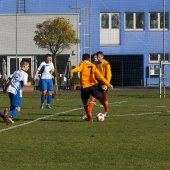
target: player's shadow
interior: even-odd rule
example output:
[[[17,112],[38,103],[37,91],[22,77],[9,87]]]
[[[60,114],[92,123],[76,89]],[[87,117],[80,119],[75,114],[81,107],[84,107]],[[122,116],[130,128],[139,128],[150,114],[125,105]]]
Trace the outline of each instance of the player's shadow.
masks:
[[[81,120],[67,119],[43,119],[39,121],[46,122],[59,122],[72,123],[79,123],[83,121]]]
[[[62,115],[58,115],[56,116],[63,117],[81,117],[83,115],[75,114],[60,114]]]
[[[42,120],[37,120],[38,123],[38,121],[47,122],[82,122],[81,118],[80,120],[70,119],[40,119]],[[13,121],[17,122],[22,121],[28,122],[29,121],[33,121],[36,119],[32,119],[28,118],[30,119],[20,118],[18,118]],[[0,123],[4,123],[5,122],[0,122]]]
[[[28,118],[29,119],[23,118],[18,118],[14,119],[15,122],[22,121],[34,121],[36,119]]]

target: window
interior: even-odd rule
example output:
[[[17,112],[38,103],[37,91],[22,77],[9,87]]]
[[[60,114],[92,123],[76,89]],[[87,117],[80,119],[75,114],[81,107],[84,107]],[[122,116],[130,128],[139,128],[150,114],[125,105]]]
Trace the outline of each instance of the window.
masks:
[[[125,13],[125,29],[126,31],[130,30],[131,31],[135,30],[142,31],[144,30],[144,13],[142,12],[135,13],[129,12],[127,13]]]
[[[101,21],[101,27],[105,29],[108,29],[109,27],[109,15],[107,14],[102,14]]]
[[[163,30],[164,24],[164,13],[160,13],[152,12],[149,14],[150,26],[150,30]],[[165,29],[168,30],[169,28],[169,14],[167,11],[165,14]]]
[[[164,27],[164,13],[160,13],[160,28],[163,29]],[[167,13],[165,13],[165,28],[168,29],[169,29],[169,14]]]
[[[126,16],[126,29],[133,29],[134,28],[134,24],[133,19],[134,21],[133,14],[134,13],[127,13]]]
[[[152,76],[156,76],[160,74],[159,72],[160,70],[160,60],[163,61],[164,61],[164,54],[150,54],[149,59],[149,74]],[[165,62],[168,62],[169,60],[169,54],[165,54]]]
[[[100,45],[104,46],[119,45],[120,45],[120,13],[116,13],[118,12],[114,13],[100,13]]]
[[[144,29],[144,13],[136,13],[136,29]]]
[[[164,54],[150,54],[150,61],[149,59],[150,63],[160,63],[160,58],[162,62],[163,60],[164,62]],[[165,54],[165,62],[169,62],[169,54]]]
[[[112,28],[119,28],[119,21],[120,23],[119,18],[119,14],[112,14],[111,18]]]
[[[160,65],[158,64],[150,64],[149,70],[149,74],[152,76],[156,76],[157,74],[157,77],[160,73]]]

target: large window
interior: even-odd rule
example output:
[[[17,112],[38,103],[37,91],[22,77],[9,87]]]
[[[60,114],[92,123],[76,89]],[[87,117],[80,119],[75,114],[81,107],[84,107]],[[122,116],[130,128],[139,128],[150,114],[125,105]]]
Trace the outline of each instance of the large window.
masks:
[[[119,45],[120,43],[120,13],[116,13],[118,12],[114,13],[100,13],[100,45],[105,46],[115,45]]]
[[[143,12],[131,13],[133,12],[128,12],[126,13],[125,14],[125,30],[128,31],[135,31],[135,30],[139,31],[143,31],[144,29],[144,14]]]
[[[159,54],[155,53],[157,54],[153,53],[155,54],[150,54],[149,57],[149,73],[151,76],[155,76],[159,75],[160,65],[160,60],[163,61],[168,62],[169,60],[169,54],[165,54],[165,57],[164,54]]]
[[[149,12],[149,19],[150,27],[149,29],[154,31],[155,29],[155,31],[159,30],[163,30],[164,26],[164,13],[151,12],[150,14]],[[168,30],[169,28],[169,14],[167,11],[165,14],[165,30]]]

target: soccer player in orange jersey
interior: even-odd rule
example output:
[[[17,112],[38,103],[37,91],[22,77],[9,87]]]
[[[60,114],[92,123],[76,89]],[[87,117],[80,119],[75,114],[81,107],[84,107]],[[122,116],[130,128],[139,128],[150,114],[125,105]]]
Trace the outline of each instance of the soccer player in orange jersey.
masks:
[[[112,75],[111,71],[111,67],[108,61],[104,60],[104,53],[100,51],[96,53],[97,58],[97,62],[95,64],[99,71],[109,83],[110,83]],[[104,98],[105,106],[105,114],[104,112],[105,117],[109,116],[108,98],[107,95],[107,87],[104,83],[99,80],[98,80],[100,88],[102,89]],[[95,98],[92,97],[90,102],[89,105],[89,110],[91,113],[96,102]]]
[[[91,96],[92,96],[100,101],[100,102],[105,108],[105,103],[103,99],[103,94],[101,90],[98,85],[98,80],[97,82],[96,78],[102,82],[108,87],[112,89],[113,87],[100,73],[99,71],[94,64],[89,61],[90,57],[90,55],[88,54],[83,54],[83,60],[78,67],[74,68],[75,69],[70,70],[71,74],[72,77],[73,75],[73,73],[80,72],[81,76],[81,87],[82,85],[81,92],[81,97],[84,107],[85,110],[87,115],[88,116],[86,120],[91,122],[93,121],[92,116],[93,115],[89,112],[88,105],[88,101],[90,97]]]

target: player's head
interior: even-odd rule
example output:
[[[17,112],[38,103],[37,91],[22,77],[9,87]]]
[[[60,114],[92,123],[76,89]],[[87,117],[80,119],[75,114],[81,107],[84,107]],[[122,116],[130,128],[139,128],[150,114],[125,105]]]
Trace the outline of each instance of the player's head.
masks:
[[[51,63],[52,62],[52,58],[51,54],[47,54],[46,53],[45,58],[46,63]]]
[[[101,62],[103,61],[104,57],[104,53],[101,51],[99,51],[96,53],[98,61]]]
[[[97,54],[95,52],[92,56],[92,61],[94,62],[98,62]]]
[[[86,53],[84,55],[83,53],[82,59],[83,61],[88,60],[89,62],[90,58],[90,55]]]
[[[27,71],[29,70],[29,63],[26,61],[21,61],[20,64],[22,70]]]

